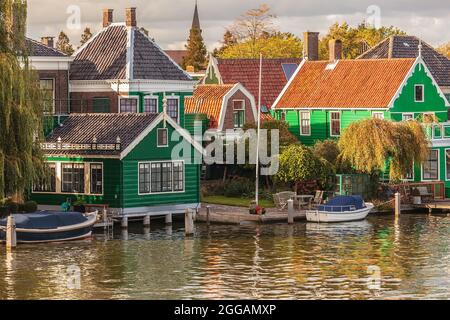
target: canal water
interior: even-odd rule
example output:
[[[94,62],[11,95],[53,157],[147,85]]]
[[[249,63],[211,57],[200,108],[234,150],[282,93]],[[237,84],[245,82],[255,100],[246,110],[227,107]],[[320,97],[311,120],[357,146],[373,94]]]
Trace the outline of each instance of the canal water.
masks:
[[[450,216],[403,215],[397,220],[391,216],[372,217],[362,222],[327,225],[300,223],[290,226],[286,224],[264,225],[216,226],[197,225],[194,237],[186,239],[182,223],[168,227],[153,221],[150,232],[144,230],[140,224],[133,226],[126,233],[117,228],[113,239],[109,239],[100,231],[94,240],[72,243],[36,245],[22,245],[12,253],[7,253],[4,245],[0,246],[0,299],[389,299],[450,298]]]

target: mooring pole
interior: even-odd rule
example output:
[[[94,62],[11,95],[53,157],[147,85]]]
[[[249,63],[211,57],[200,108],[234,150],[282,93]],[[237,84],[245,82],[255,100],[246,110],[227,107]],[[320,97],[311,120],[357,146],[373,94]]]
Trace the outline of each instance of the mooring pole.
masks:
[[[291,199],[287,201],[288,203],[288,224],[293,224],[294,222],[294,201]]]
[[[151,222],[150,215],[146,215],[144,218],[144,219],[143,223],[144,227],[150,227]]]
[[[191,210],[187,209],[185,211],[185,234],[186,236],[190,236],[194,234],[194,229],[193,214]]]
[[[171,225],[172,223],[172,214],[166,214],[165,217],[165,224],[167,225]]]
[[[396,194],[395,192],[395,215],[398,216],[401,214],[401,195],[398,191]]]
[[[125,215],[122,219],[121,226],[123,229],[127,229],[128,227],[128,217],[126,216]]]
[[[209,227],[210,224],[210,211],[211,207],[209,206],[207,206],[206,211],[206,222]]]
[[[17,246],[17,242],[16,227],[14,217],[13,215],[10,215],[7,220],[6,239],[6,243],[7,249],[11,249],[16,247]]]

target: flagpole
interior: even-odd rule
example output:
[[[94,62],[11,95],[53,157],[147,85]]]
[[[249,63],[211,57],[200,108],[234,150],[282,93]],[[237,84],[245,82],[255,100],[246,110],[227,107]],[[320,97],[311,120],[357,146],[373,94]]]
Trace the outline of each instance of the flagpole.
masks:
[[[255,199],[256,205],[259,205],[259,159],[260,137],[261,115],[261,106],[262,84],[262,66],[263,56],[261,52],[260,56],[260,60],[259,81],[259,93],[258,100],[257,121],[257,135],[256,156],[256,176],[255,187],[256,185]]]

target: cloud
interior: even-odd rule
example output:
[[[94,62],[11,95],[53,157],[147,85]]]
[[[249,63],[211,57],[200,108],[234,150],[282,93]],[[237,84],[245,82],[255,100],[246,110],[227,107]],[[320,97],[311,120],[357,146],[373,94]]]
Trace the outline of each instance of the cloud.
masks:
[[[434,45],[450,41],[450,15],[447,2],[440,0],[376,0],[342,0],[338,1],[314,0],[269,0],[265,1],[251,0],[230,0],[226,1],[210,0],[199,0],[200,17],[205,40],[209,49],[213,48],[221,39],[226,27],[232,24],[233,20],[248,9],[257,7],[263,2],[267,3],[278,16],[277,23],[281,30],[300,35],[306,30],[315,30],[325,33],[331,23],[346,21],[354,25],[368,18],[367,8],[374,5],[380,8],[381,25],[394,25],[407,32],[421,37],[426,41]],[[56,35],[62,29],[70,36],[72,43],[77,45],[83,29],[88,26],[95,32],[101,28],[102,8],[114,8],[114,21],[124,21],[125,8],[131,6],[137,7],[138,24],[146,28],[163,48],[181,49],[186,40],[192,19],[194,0],[107,0],[29,0],[28,35],[37,39],[45,35]],[[80,29],[71,29],[67,27],[68,7],[74,5],[80,8],[81,20]]]

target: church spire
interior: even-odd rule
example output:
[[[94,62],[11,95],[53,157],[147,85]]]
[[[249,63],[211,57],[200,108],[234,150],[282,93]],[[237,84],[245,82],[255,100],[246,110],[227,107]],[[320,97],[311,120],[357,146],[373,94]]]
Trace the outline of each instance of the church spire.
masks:
[[[198,7],[197,0],[196,0],[195,4],[195,8],[193,20],[192,25],[192,29],[196,28],[200,30],[201,30],[200,21],[198,11]]]

